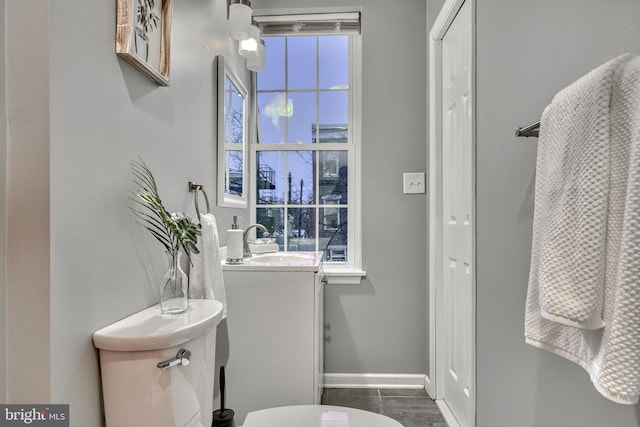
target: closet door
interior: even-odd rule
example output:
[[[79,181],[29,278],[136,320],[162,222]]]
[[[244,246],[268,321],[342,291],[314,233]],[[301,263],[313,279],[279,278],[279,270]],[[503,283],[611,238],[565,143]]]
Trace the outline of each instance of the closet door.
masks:
[[[438,343],[443,346],[440,352],[442,398],[460,425],[465,427],[474,425],[474,404],[472,366],[474,359],[474,310],[473,303],[475,270],[473,244],[474,240],[473,147],[472,71],[472,18],[470,1],[465,1],[442,39],[442,220],[442,330],[437,332],[442,336]]]

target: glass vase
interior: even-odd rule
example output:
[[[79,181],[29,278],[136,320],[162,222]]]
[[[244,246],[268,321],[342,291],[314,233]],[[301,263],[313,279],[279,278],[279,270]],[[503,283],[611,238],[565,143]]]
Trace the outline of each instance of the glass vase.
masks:
[[[183,252],[179,251],[167,252],[169,266],[161,280],[161,297],[160,306],[162,314],[176,314],[184,312],[187,308],[187,289],[188,279],[180,264],[180,259]]]

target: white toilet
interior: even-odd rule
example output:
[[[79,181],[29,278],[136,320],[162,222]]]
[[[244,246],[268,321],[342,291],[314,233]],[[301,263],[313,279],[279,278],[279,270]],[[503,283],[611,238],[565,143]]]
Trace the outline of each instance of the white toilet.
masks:
[[[216,326],[222,318],[223,307],[220,302],[213,300],[189,300],[188,310],[182,314],[172,315],[161,315],[159,304],[139,312],[95,332],[93,336],[94,346],[99,348],[106,427],[207,427],[211,425],[213,400],[215,343]]]
[[[305,427],[309,426],[324,427],[403,427],[400,423],[384,415],[358,409],[338,406],[316,405],[296,405],[271,408],[252,412],[248,414],[243,427]]]

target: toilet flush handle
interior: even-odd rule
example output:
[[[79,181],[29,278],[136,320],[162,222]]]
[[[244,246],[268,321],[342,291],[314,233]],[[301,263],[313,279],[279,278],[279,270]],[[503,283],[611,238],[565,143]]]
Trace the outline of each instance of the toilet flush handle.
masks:
[[[157,366],[159,368],[164,369],[179,365],[184,366],[188,366],[190,362],[191,354],[189,350],[184,349],[180,349],[174,358],[158,363]]]

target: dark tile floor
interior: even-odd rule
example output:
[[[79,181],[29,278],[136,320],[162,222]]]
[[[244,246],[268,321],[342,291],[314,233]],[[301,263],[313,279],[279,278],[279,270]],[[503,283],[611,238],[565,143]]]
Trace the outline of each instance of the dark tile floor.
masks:
[[[430,399],[424,390],[380,389],[361,389],[329,388],[324,390],[322,398],[322,404],[350,407],[383,414],[398,421],[405,427],[447,427],[447,424],[438,409],[434,401]]]

